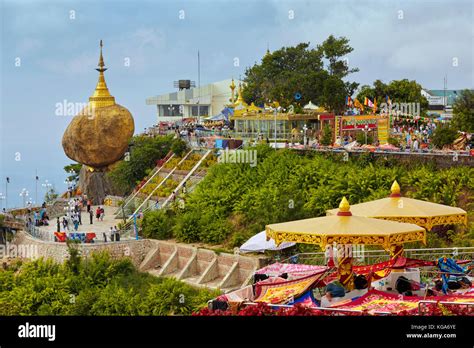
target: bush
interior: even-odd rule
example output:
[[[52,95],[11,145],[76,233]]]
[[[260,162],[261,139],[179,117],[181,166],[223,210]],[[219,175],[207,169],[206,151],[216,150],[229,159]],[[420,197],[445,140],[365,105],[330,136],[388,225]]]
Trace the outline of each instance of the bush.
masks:
[[[156,161],[165,157],[170,150],[174,141],[171,135],[167,136],[150,137],[140,136],[136,136],[132,138],[130,156],[128,161],[119,161],[107,175],[111,183],[116,194],[125,195],[132,191],[136,183],[141,181],[146,174],[148,170],[156,166]]]
[[[432,141],[433,145],[440,149],[447,145],[452,145],[452,144],[457,137],[458,135],[457,131],[452,127],[449,125],[441,125],[443,126],[438,126],[435,130],[433,134]]]
[[[366,144],[365,132],[357,132],[356,137],[356,141],[360,144]],[[367,144],[372,144],[374,141],[373,136],[370,134],[372,133],[367,133]]]
[[[178,240],[186,242],[201,242],[221,244],[225,247],[239,246],[253,235],[263,230],[267,224],[321,216],[325,215],[326,210],[337,207],[342,197],[346,195],[351,204],[387,197],[393,180],[397,179],[402,188],[404,196],[446,204],[459,206],[468,211],[472,211],[469,205],[473,201],[474,185],[474,168],[466,167],[455,167],[440,169],[414,161],[404,164],[395,160],[386,161],[374,159],[371,153],[353,156],[345,163],[335,156],[327,156],[320,154],[303,155],[289,150],[275,150],[259,147],[257,151],[258,166],[254,167],[244,164],[221,163],[210,168],[206,176],[186,198],[185,210],[176,209],[173,221],[173,234]],[[446,235],[436,237],[447,245],[451,245],[455,240]],[[463,226],[455,226],[455,236],[465,235]]]
[[[75,274],[66,263],[61,265],[49,260],[40,259],[15,265],[4,270],[0,270],[0,315],[156,315],[189,314],[205,306],[206,302],[218,295],[217,291],[196,289],[182,282],[172,279],[158,278],[145,273],[140,273],[134,268],[129,259],[112,260],[107,253],[92,254],[88,260],[82,259],[77,268],[79,272]]]
[[[171,146],[171,151],[176,154],[176,155],[181,157],[182,156],[188,151],[188,148],[186,142],[181,139],[177,138],[179,139],[174,139]]]
[[[172,210],[154,210],[146,213],[143,218],[142,227],[143,236],[147,238],[168,239],[172,237],[172,230],[174,223],[174,215]]]
[[[320,140],[321,145],[328,146],[332,144],[333,134],[333,132],[331,128],[327,123],[322,130],[321,141]]]

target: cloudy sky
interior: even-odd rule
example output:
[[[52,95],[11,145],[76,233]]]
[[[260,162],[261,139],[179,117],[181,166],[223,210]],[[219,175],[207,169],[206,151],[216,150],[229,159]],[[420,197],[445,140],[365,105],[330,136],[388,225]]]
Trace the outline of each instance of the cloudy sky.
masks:
[[[10,176],[12,182],[9,187],[9,206],[20,204],[19,191],[25,186],[34,200],[36,169],[42,183],[46,178],[61,190],[65,190],[63,166],[71,162],[62,152],[61,137],[72,116],[56,115],[56,104],[64,102],[85,103],[94,89],[97,79],[98,41],[104,39],[104,56],[107,67],[106,78],[110,90],[116,101],[130,110],[134,116],[137,132],[156,122],[155,107],[144,105],[147,97],[173,91],[173,80],[188,79],[197,80],[197,50],[201,53],[201,84],[242,75],[246,67],[260,60],[268,45],[271,50],[303,42],[317,45],[331,34],[347,37],[354,50],[348,57],[350,66],[361,69],[350,78],[362,84],[371,84],[376,78],[386,81],[405,78],[414,79],[429,89],[443,89],[443,77],[447,75],[449,89],[473,88],[474,75],[473,66],[473,2],[468,0],[436,1],[415,0],[365,1],[310,0],[302,1],[265,0],[123,1],[41,1],[1,0],[1,85],[0,192],[5,192],[5,177]],[[45,193],[40,188],[38,197]],[[233,65],[237,58],[240,66]]]

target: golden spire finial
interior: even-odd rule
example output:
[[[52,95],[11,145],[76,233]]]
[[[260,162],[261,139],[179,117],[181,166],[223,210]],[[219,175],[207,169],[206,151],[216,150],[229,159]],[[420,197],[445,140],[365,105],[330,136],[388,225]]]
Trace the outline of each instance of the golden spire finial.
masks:
[[[231,98],[230,100],[233,105],[234,103],[234,91],[236,86],[235,85],[233,77],[230,85],[231,86],[229,86],[231,90]]]
[[[100,39],[100,55],[98,64],[99,68],[95,69],[99,72],[99,79],[96,86],[95,90],[93,94],[89,99],[89,104],[92,108],[110,106],[115,104],[115,99],[110,93],[108,89],[107,85],[105,81],[104,73],[106,70],[102,52],[103,43]]]
[[[401,190],[399,185],[397,181],[395,180],[392,185],[391,188],[391,197],[400,197],[400,194]]]
[[[105,67],[105,66],[103,58],[102,50],[103,44],[102,40],[100,40],[100,51],[99,64],[98,62],[99,69],[95,69],[100,72],[101,71],[105,71],[108,69],[103,67]]]
[[[344,195],[339,205],[339,211],[337,215],[340,216],[351,216],[352,214],[350,211],[350,205],[348,201]]]
[[[244,101],[242,94],[242,85],[240,81],[239,83],[238,92],[238,96],[236,102],[236,104],[240,104],[242,103],[243,105]]]

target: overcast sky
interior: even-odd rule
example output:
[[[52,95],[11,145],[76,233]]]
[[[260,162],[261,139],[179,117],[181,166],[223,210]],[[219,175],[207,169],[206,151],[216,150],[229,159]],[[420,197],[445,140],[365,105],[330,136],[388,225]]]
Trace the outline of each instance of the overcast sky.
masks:
[[[394,79],[414,79],[429,89],[443,89],[443,76],[448,75],[448,89],[473,88],[473,2],[468,0],[436,1],[336,1],[332,0],[280,1],[237,0],[233,1],[200,0],[188,1],[26,1],[0,0],[2,4],[1,13],[1,145],[0,192],[5,192],[5,176],[11,176],[9,205],[20,205],[19,191],[25,186],[34,197],[35,186],[34,179],[36,168],[42,182],[48,178],[58,189],[65,190],[62,167],[71,162],[64,154],[61,145],[62,134],[73,116],[55,116],[56,104],[64,101],[76,103],[86,102],[97,82],[98,41],[104,39],[104,57],[107,67],[106,78],[110,91],[118,103],[128,108],[134,116],[137,132],[157,121],[155,107],[144,105],[147,97],[173,91],[173,81],[180,79],[197,80],[197,52],[199,48],[201,59],[201,84],[240,76],[248,66],[260,60],[268,45],[271,50],[308,41],[315,47],[331,34],[347,37],[354,50],[347,58],[351,67],[357,67],[361,70],[349,78],[362,84],[371,84],[376,78],[388,82]],[[233,65],[237,58],[240,66]]]

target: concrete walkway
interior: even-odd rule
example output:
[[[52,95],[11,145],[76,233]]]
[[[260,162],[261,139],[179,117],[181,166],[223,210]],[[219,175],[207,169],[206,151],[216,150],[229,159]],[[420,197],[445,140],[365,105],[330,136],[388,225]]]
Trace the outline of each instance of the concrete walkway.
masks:
[[[97,205],[90,208],[93,209],[94,214],[93,219],[93,224],[90,224],[90,219],[88,214],[86,208],[83,209],[81,218],[82,222],[82,225],[79,225],[77,232],[96,232],[96,241],[104,241],[103,233],[105,232],[107,236],[107,241],[110,241],[110,227],[117,226],[119,222],[124,221],[120,219],[116,219],[114,214],[118,208],[115,207],[103,206],[105,211],[104,217],[104,221],[97,220],[95,216],[95,210],[97,209]],[[42,231],[46,231],[52,234],[57,231],[57,226],[56,219],[50,219],[50,226],[41,226],[38,228]],[[62,223],[62,215],[60,219],[60,228],[61,232],[65,232],[64,230]],[[74,226],[69,223],[69,230],[67,232],[74,232]]]

